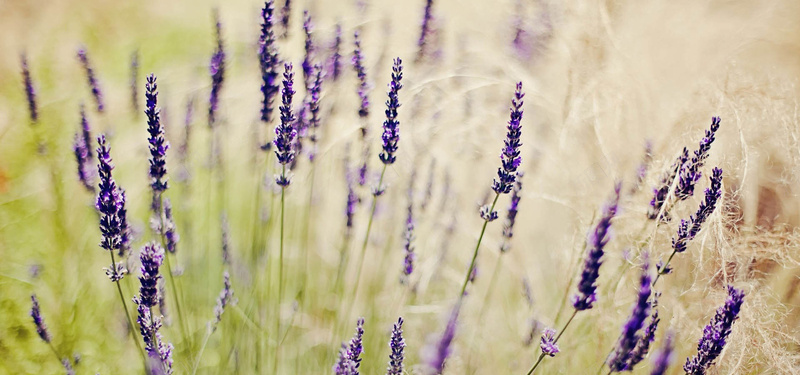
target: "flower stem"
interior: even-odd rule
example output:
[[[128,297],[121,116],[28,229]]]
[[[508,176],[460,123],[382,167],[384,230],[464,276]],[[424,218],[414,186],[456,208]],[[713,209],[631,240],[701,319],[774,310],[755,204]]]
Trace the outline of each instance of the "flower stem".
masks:
[[[565,325],[559,333],[554,340],[553,344],[556,344],[565,331],[573,320],[579,310],[575,309],[572,314],[568,320]],[[538,358],[536,362],[529,371],[526,375],[531,375],[542,361],[546,355],[543,352]]]
[[[135,334],[136,330],[132,320],[123,294],[120,284],[118,279],[115,283],[117,287],[118,293],[124,309],[126,315],[130,333],[132,338],[136,345],[144,362],[145,370],[147,367],[147,358],[142,347]],[[114,256],[113,251],[108,251],[111,257],[112,263],[112,267],[116,265],[115,257]]]
[[[202,355],[206,347],[208,342],[211,335],[210,329],[206,334],[203,342],[200,349],[194,362],[192,371],[192,375],[195,375],[197,371]]]
[[[276,328],[275,332],[276,336],[280,332],[281,322],[281,304],[283,296],[283,271],[285,219],[285,194],[286,186],[282,184],[281,189],[280,230],[279,251],[278,280],[278,299],[276,305],[276,313],[275,320]],[[281,341],[276,342],[275,349],[273,367],[273,373],[277,373]],[[282,164],[282,176],[285,181],[286,171],[286,165]]]
[[[472,259],[464,280],[459,297],[459,301],[463,298],[466,288],[471,276],[474,269],[475,265],[481,242],[486,230],[489,221],[484,218],[484,223],[478,239],[478,241],[474,251]],[[490,213],[493,212],[500,195],[498,192],[496,195],[489,211]]]

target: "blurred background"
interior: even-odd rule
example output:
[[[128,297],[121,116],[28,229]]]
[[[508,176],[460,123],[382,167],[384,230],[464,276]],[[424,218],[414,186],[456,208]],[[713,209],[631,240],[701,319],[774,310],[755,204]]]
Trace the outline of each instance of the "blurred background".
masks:
[[[446,0],[433,2],[435,36],[427,59],[415,61],[425,1],[293,1],[288,37],[278,41],[279,54],[298,68],[303,55],[302,10],[308,9],[315,25],[313,36],[322,60],[333,43],[335,24],[342,24],[344,77],[323,85],[320,148],[314,164],[301,157],[287,193],[287,293],[278,310],[288,330],[277,373],[330,373],[341,343],[352,335],[356,316],[367,315],[363,374],[385,370],[391,323],[404,316],[408,373],[424,373],[425,349],[443,329],[469,263],[482,222],[477,210],[490,196],[515,83],[522,80],[525,92],[522,146],[523,191],[512,246],[498,267],[502,220],[490,223],[479,255],[477,279],[461,311],[454,348],[445,374],[525,373],[538,355],[538,330],[562,325],[560,310],[581,260],[585,235],[616,180],[624,183],[622,203],[601,275],[599,304],[578,318],[560,343],[562,354],[543,363],[543,373],[593,373],[613,345],[635,297],[640,254],[648,249],[653,259],[667,255],[677,222],[666,223],[646,250],[638,246],[653,188],[684,146],[692,151],[715,115],[723,119],[703,175],[716,165],[725,170],[723,203],[687,251],[673,261],[674,272],[661,283],[659,343],[667,329],[677,332],[676,375],[687,356],[694,355],[702,328],[725,298],[726,283],[746,290],[745,307],[716,369],[721,374],[792,374],[800,372],[798,292],[800,269],[800,133],[797,84],[800,73],[800,1],[652,1]],[[276,339],[270,330],[275,284],[273,256],[278,242],[273,156],[258,149],[272,138],[274,125],[259,122],[261,95],[257,49],[261,2],[244,0],[204,1],[0,0],[0,359],[0,374],[63,372],[47,346],[37,336],[29,314],[31,293],[37,293],[57,351],[73,359],[77,373],[134,373],[142,371],[114,288],[102,271],[108,259],[100,247],[93,196],[78,183],[71,142],[80,125],[79,104],[85,103],[93,134],[109,135],[117,182],[127,190],[135,253],[150,238],[144,79],[151,71],[158,76],[159,101],[170,147],[167,160],[180,244],[177,276],[191,338],[185,341],[176,323],[164,328],[163,335],[175,344],[175,373],[190,373],[222,283],[222,243],[227,240],[233,259],[229,267],[238,304],[228,310],[200,360],[197,373],[269,373]],[[349,317],[341,317],[341,304],[353,296],[332,289],[342,248],[355,256],[365,235],[371,196],[364,186],[351,243],[344,238],[347,185],[344,166],[360,161],[357,83],[350,61],[354,31],[360,29],[370,85],[370,143],[376,160],[392,57],[406,61],[400,113],[401,138],[397,160],[387,171],[387,191],[378,204],[360,292]],[[215,47],[213,10],[218,10],[227,57],[226,81],[220,98],[219,155],[209,153],[208,100],[211,83],[207,65]],[[417,270],[411,286],[399,284],[408,189],[415,205]],[[107,110],[97,113],[76,50],[85,46],[104,92]],[[20,62],[23,52],[27,57],[38,100],[40,121],[29,122]],[[131,56],[139,53],[138,110],[131,103]],[[652,143],[652,161],[639,189],[633,185],[648,142]],[[702,197],[700,193],[674,211],[675,217],[689,217]],[[138,267],[123,282],[126,299],[136,294]],[[532,301],[523,296],[523,278],[529,281]],[[501,220],[509,203],[506,196],[499,201]],[[212,169],[214,157],[221,160],[220,174]],[[346,285],[356,284],[351,266]],[[634,373],[650,373],[647,363]]]

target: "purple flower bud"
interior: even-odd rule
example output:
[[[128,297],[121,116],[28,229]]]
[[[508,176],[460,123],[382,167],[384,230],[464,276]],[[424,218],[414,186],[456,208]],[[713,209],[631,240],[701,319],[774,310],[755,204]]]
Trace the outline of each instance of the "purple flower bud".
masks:
[[[744,292],[736,289],[732,286],[728,286],[728,297],[724,305],[718,308],[714,317],[704,329],[704,333],[698,344],[698,354],[694,357],[688,358],[683,368],[686,373],[690,375],[703,375],[706,371],[714,362],[721,353],[732,330],[733,323],[737,320],[744,298]]]
[[[690,216],[689,220],[681,220],[676,236],[672,238],[672,243],[674,251],[679,253],[685,251],[689,242],[698,234],[703,224],[714,210],[718,201],[722,193],[722,170],[718,168],[714,168],[710,180],[710,187],[705,190],[705,198],[695,215]]]
[[[502,232],[503,238],[503,242],[500,248],[501,252],[507,252],[510,248],[513,235],[513,229],[518,209],[520,198],[519,194],[522,186],[521,181],[522,173],[520,172],[517,176],[512,192],[511,201],[507,213],[506,221]]]
[[[715,139],[715,132],[719,129],[721,119],[718,117],[712,117],[712,123],[709,130],[706,129],[705,136],[700,142],[698,149],[694,151],[693,157],[686,163],[682,166],[678,175],[679,179],[675,194],[679,199],[684,200],[693,195],[696,182],[700,179],[701,175],[700,168],[704,165],[704,161],[708,156],[711,146]]]
[[[427,0],[424,12],[421,28],[420,36],[417,43],[418,50],[416,60],[421,61],[429,52],[429,39],[431,38],[433,31],[433,16],[432,12],[433,0]]]
[[[369,84],[367,80],[366,70],[361,48],[360,34],[357,30],[354,34],[354,44],[355,46],[352,59],[352,63],[357,74],[359,84],[358,93],[361,103],[358,113],[360,118],[366,118],[369,114],[369,100],[368,98]],[[362,128],[362,138],[366,136],[367,130],[366,128]]]
[[[36,98],[36,94],[28,65],[27,57],[24,53],[21,57],[21,62],[23,82],[27,101],[28,102],[29,114],[31,122],[36,123],[38,122],[38,114]]]
[[[210,127],[213,127],[217,119],[217,112],[220,92],[223,84],[225,71],[225,60],[226,56],[221,33],[222,30],[219,12],[215,10],[214,13],[216,40],[217,44],[216,49],[211,58],[209,66],[209,70],[212,81],[212,85],[209,100],[208,122]]]
[[[152,192],[152,199],[151,208],[153,212],[160,215],[161,207],[161,198],[163,193],[168,187],[168,181],[166,177],[166,152],[169,148],[169,143],[164,136],[164,129],[160,119],[160,111],[157,107],[157,97],[158,95],[156,77],[153,73],[147,77],[146,90],[146,104],[145,113],[147,117],[148,133],[149,135],[148,140],[150,156],[149,163],[149,171],[150,185]]]
[[[433,374],[440,375],[444,370],[446,362],[452,351],[452,343],[455,337],[457,322],[461,306],[459,301],[454,307],[451,313],[445,329],[439,339],[432,348],[428,348],[428,359],[427,364]]]
[[[163,231],[166,241],[166,250],[170,253],[175,254],[177,250],[177,244],[180,239],[180,237],[177,232],[176,226],[173,217],[171,203],[169,199],[164,199],[164,217],[165,219],[161,231]]]
[[[497,211],[493,211],[491,210],[491,206],[487,205],[484,205],[480,207],[480,217],[484,220],[488,222],[495,221],[498,217],[498,213]]]
[[[129,241],[129,229],[127,223],[125,205],[125,193],[119,190],[112,176],[113,165],[110,153],[110,148],[107,146],[105,136],[101,134],[98,138],[98,147],[97,151],[98,161],[99,188],[96,203],[96,208],[100,215],[100,227],[102,238],[100,245],[103,249],[110,251],[116,251],[123,254]],[[120,280],[124,275],[124,267],[112,264],[110,269],[112,281]]]
[[[279,163],[283,165],[290,164],[295,157],[295,153],[292,147],[294,140],[297,135],[297,131],[294,127],[295,117],[292,111],[292,100],[295,93],[293,89],[293,80],[292,63],[286,63],[284,67],[283,79],[282,104],[280,108],[281,114],[281,121],[275,130],[275,135],[274,144],[276,148],[275,153],[278,159]],[[291,183],[287,177],[281,175],[276,178],[276,183],[280,186],[287,186]]]
[[[511,192],[515,179],[517,170],[521,163],[520,148],[522,144],[520,140],[521,132],[521,121],[523,114],[522,107],[524,94],[522,91],[522,82],[517,83],[515,93],[510,111],[510,120],[507,127],[507,135],[501,155],[502,168],[498,168],[498,178],[493,181],[493,190],[498,194],[506,194]]]
[[[229,273],[225,271],[223,276],[224,280],[224,286],[218,297],[216,305],[214,309],[215,318],[212,324],[212,332],[216,330],[217,326],[221,320],[221,317],[225,310],[225,308],[228,304],[235,303],[233,299],[233,291],[231,287],[230,277]]]
[[[386,115],[386,119],[383,125],[383,133],[382,137],[383,145],[383,150],[379,156],[380,160],[387,165],[392,164],[396,161],[397,144],[399,140],[399,122],[397,119],[397,110],[400,105],[398,94],[399,90],[403,87],[401,83],[402,77],[402,61],[399,57],[394,60],[392,71],[392,80],[389,85]]]
[[[645,253],[645,261],[642,267],[638,297],[633,307],[631,314],[623,327],[622,333],[616,347],[614,352],[607,362],[609,367],[612,372],[619,372],[627,370],[632,370],[632,365],[630,362],[634,350],[641,340],[640,332],[649,313],[650,306],[649,301],[652,291],[651,287],[652,279],[649,272],[649,262]]]
[[[653,368],[650,375],[662,375],[666,374],[667,369],[672,362],[674,357],[673,352],[673,335],[670,331],[666,336],[663,343],[661,348],[654,358],[653,363]]]
[[[139,54],[138,50],[132,53],[131,58],[130,68],[131,74],[130,80],[131,96],[131,102],[132,108],[134,113],[139,113],[139,107],[138,83],[139,59]]]
[[[542,353],[548,356],[553,357],[560,351],[555,341],[556,330],[550,328],[546,328],[543,333],[541,339],[540,346]]]
[[[259,40],[259,57],[262,79],[261,89],[263,96],[261,112],[261,120],[265,122],[270,122],[272,118],[273,106],[273,101],[280,89],[278,82],[278,68],[279,60],[274,32],[274,0],[267,0],[264,5],[261,12],[262,19],[261,28],[261,32]]]
[[[342,41],[341,34],[341,24],[337,23],[335,27],[335,35],[333,43],[331,47],[332,51],[330,59],[328,65],[332,80],[337,81],[341,74],[341,45]]]
[[[593,230],[590,233],[586,243],[584,266],[578,286],[578,293],[572,297],[573,307],[578,311],[591,309],[596,299],[597,280],[599,276],[599,271],[604,253],[604,248],[609,239],[609,231],[612,221],[616,214],[620,196],[621,183],[616,183],[613,196],[606,204],[602,210],[600,219]]]
[[[391,337],[389,344],[391,351],[389,358],[389,364],[387,370],[387,375],[402,375],[403,371],[404,349],[406,345],[402,335],[402,326],[404,322],[403,318],[399,317],[397,322],[393,326]]]
[[[81,63],[87,77],[88,84],[90,88],[95,101],[97,107],[97,111],[101,113],[104,111],[103,95],[93,69],[88,58],[85,48],[79,48],[77,52],[77,56]]]
[[[94,191],[94,171],[92,165],[92,158],[93,154],[89,145],[91,142],[91,138],[89,126],[83,105],[80,106],[81,124],[81,131],[75,134],[73,145],[73,149],[77,165],[78,177],[80,181],[86,189],[93,193]]]
[[[38,299],[34,293],[33,295],[31,295],[32,306],[30,314],[36,327],[37,332],[40,338],[47,343],[51,343],[51,337],[47,329],[47,327],[41,314],[41,313]]]
[[[348,349],[349,360],[353,363],[356,370],[354,374],[358,375],[358,369],[360,365],[362,359],[360,357],[363,352],[363,345],[362,343],[364,331],[363,326],[365,321],[363,317],[357,320],[356,333],[350,341]]]
[[[284,4],[281,10],[281,20],[280,18],[282,29],[282,33],[281,37],[284,38],[288,37],[289,33],[289,25],[291,10],[291,0],[285,0]]]
[[[648,210],[648,218],[651,220],[656,220],[661,212],[663,206],[666,202],[671,186],[678,173],[689,158],[688,153],[688,149],[684,147],[681,153],[673,163],[667,173],[664,174],[658,187],[653,189],[654,195],[650,203],[650,206]],[[669,212],[665,210],[662,215],[661,220],[670,220]]]

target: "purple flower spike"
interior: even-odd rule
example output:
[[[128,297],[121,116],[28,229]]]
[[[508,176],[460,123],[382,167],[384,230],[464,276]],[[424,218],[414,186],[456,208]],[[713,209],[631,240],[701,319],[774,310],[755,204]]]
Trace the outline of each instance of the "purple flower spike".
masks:
[[[406,283],[414,268],[414,264],[415,256],[413,243],[414,237],[413,202],[412,204],[409,193],[409,204],[407,210],[407,214],[406,225],[403,236],[404,238],[404,248],[405,254],[403,270],[403,274],[401,278],[401,282]]]
[[[719,129],[721,120],[719,117],[712,117],[712,123],[709,130],[706,130],[704,138],[700,141],[698,149],[694,151],[694,154],[690,160],[682,166],[679,175],[679,179],[675,194],[681,200],[687,199],[693,195],[695,185],[702,175],[700,169],[704,164],[705,160],[708,156],[711,146],[715,139],[715,132]]]
[[[660,321],[657,308],[657,300],[661,294],[656,292],[650,302],[650,307],[651,313],[649,321],[645,327],[643,332],[637,345],[633,351],[629,360],[629,368],[631,369],[645,358],[649,351],[651,346],[654,341],[657,328]]]
[[[503,242],[500,248],[500,252],[507,252],[511,246],[511,240],[513,236],[513,229],[516,219],[520,197],[520,192],[522,187],[521,178],[523,176],[521,172],[517,174],[516,181],[512,190],[511,201],[507,213],[506,221],[502,232],[503,238]]]
[[[684,147],[681,153],[674,162],[666,174],[662,178],[659,186],[652,191],[654,195],[650,203],[650,206],[648,212],[648,217],[651,221],[657,219],[661,211],[664,204],[666,203],[670,188],[674,180],[684,164],[688,161],[688,149]],[[670,217],[668,212],[664,211],[661,220],[669,220]]]
[[[594,229],[590,233],[587,242],[586,257],[584,263],[584,267],[578,287],[578,293],[572,297],[573,307],[578,311],[591,309],[596,299],[597,280],[599,276],[599,271],[604,253],[604,248],[609,239],[609,231],[612,221],[616,214],[620,196],[621,183],[616,183],[613,196],[606,204],[602,210],[601,217]]]
[[[446,362],[452,351],[452,343],[455,337],[458,316],[460,311],[460,302],[458,302],[451,312],[447,325],[439,340],[428,354],[430,357],[428,363],[428,365],[433,374],[439,375],[443,373],[446,363]]]
[[[304,18],[303,27],[305,39],[304,46],[304,58],[301,65],[302,69],[305,86],[307,90],[311,87],[313,75],[313,60],[315,48],[312,35],[315,28],[308,10],[304,10],[303,15]]]
[[[690,375],[703,375],[706,371],[714,362],[721,353],[732,330],[732,325],[737,319],[743,303],[744,296],[744,292],[736,289],[732,286],[728,286],[728,297],[724,305],[718,308],[714,317],[711,321],[704,329],[704,333],[698,344],[698,355],[687,360],[683,368],[686,373]]]
[[[134,51],[131,56],[130,70],[131,72],[130,82],[131,90],[131,102],[132,108],[134,113],[139,113],[139,107],[138,83],[139,61],[139,51]]]
[[[341,74],[341,49],[342,37],[341,33],[342,31],[341,24],[337,23],[335,27],[335,35],[333,43],[331,47],[332,51],[329,63],[329,70],[333,81],[337,81]]]
[[[101,134],[97,140],[99,146],[97,150],[99,183],[98,193],[95,206],[100,215],[100,227],[102,238],[100,245],[103,249],[110,251],[117,251],[121,256],[125,251],[129,241],[129,229],[127,223],[125,205],[125,194],[117,186],[112,176],[113,165],[110,153],[110,148],[107,146],[105,136]],[[106,272],[112,281],[117,281],[123,278],[127,271],[121,262],[110,266]]]
[[[36,295],[31,295],[32,306],[30,314],[36,327],[37,332],[40,338],[47,343],[51,343],[51,337],[47,329],[47,327],[41,314],[38,298],[37,299]]]
[[[261,112],[261,120],[265,122],[270,122],[272,118],[273,106],[274,97],[277,95],[280,89],[278,82],[278,68],[279,60],[274,32],[274,0],[267,0],[261,13],[262,18],[261,31],[259,42],[259,57],[262,79],[261,89],[263,96]]]
[[[161,230],[164,234],[166,241],[166,250],[170,253],[175,254],[177,250],[177,244],[180,239],[173,217],[172,208],[171,203],[169,199],[164,199],[164,221],[163,226]]]
[[[387,369],[387,375],[402,375],[403,371],[404,349],[406,345],[402,335],[402,328],[404,321],[402,317],[399,317],[397,322],[393,326],[391,337],[389,344],[391,351],[389,358],[389,365]]]
[[[494,180],[492,188],[498,194],[506,194],[511,192],[516,176],[516,172],[521,163],[520,148],[522,144],[520,140],[521,132],[521,121],[523,114],[522,106],[524,94],[522,91],[522,82],[517,83],[515,92],[510,111],[510,120],[507,127],[507,137],[505,141],[501,156],[502,167],[498,169],[498,179]]]
[[[662,375],[666,374],[668,368],[672,362],[674,357],[673,352],[673,341],[674,337],[671,332],[666,335],[663,343],[661,348],[654,358],[653,363],[653,368],[650,375]]]
[[[358,371],[354,362],[349,358],[349,354],[348,347],[346,343],[342,343],[337,362],[333,367],[333,371],[335,375],[351,375],[358,374]]]
[[[309,153],[309,158],[313,163],[317,152],[317,148],[318,136],[317,132],[320,125],[320,99],[322,80],[322,67],[316,63],[312,69],[314,72],[313,76],[314,80],[309,90],[308,112],[311,116],[308,122],[308,124],[312,132],[309,138],[312,143],[312,149]]]
[[[77,56],[81,63],[87,77],[88,84],[90,88],[96,104],[98,112],[103,113],[104,109],[103,95],[93,69],[88,58],[86,50],[83,48],[79,48],[77,52]]]
[[[429,40],[433,31],[433,16],[432,12],[433,0],[427,0],[424,12],[421,28],[420,36],[417,43],[418,51],[416,59],[420,61],[428,54]]]
[[[148,131],[149,136],[148,140],[150,155],[150,163],[149,170],[150,186],[153,194],[152,198],[151,209],[156,213],[160,215],[161,207],[161,198],[163,193],[168,187],[168,182],[166,176],[166,152],[169,148],[169,143],[164,136],[164,128],[160,119],[160,111],[157,107],[157,97],[158,95],[156,78],[154,74],[150,74],[147,78],[146,89],[146,104],[145,113],[147,117]]]
[[[540,341],[540,346],[542,353],[548,356],[553,357],[560,351],[555,341],[556,330],[550,328],[546,328],[543,333]]]
[[[710,180],[710,187],[705,190],[705,198],[698,209],[696,213],[687,220],[681,220],[676,236],[672,240],[673,247],[674,251],[679,253],[685,251],[689,242],[698,234],[703,224],[714,210],[722,194],[722,170],[718,168],[714,168]]]
[[[284,65],[282,99],[282,104],[280,108],[281,116],[281,121],[275,130],[275,135],[274,144],[276,148],[275,153],[280,164],[285,165],[291,163],[295,157],[295,153],[292,147],[295,137],[298,135],[294,125],[296,119],[292,109],[292,100],[295,93],[293,89],[293,80],[292,63],[287,63]],[[281,175],[276,178],[276,183],[280,186],[287,186],[291,183],[287,176]]]
[[[648,316],[650,307],[649,300],[652,292],[651,287],[652,279],[649,272],[649,262],[645,253],[645,261],[642,267],[638,297],[630,315],[623,328],[622,333],[612,356],[607,362],[612,372],[619,372],[627,370],[632,370],[632,366],[630,362],[634,350],[639,343],[641,339],[640,333]]]
[[[364,118],[368,117],[369,113],[369,101],[368,97],[369,85],[367,78],[365,65],[361,47],[360,33],[357,30],[354,34],[354,44],[355,46],[352,59],[352,63],[357,74],[359,84],[358,93],[361,103],[358,113],[359,117]],[[366,136],[367,129],[362,127],[362,138]]]
[[[288,37],[289,33],[289,24],[291,12],[291,0],[285,0],[283,7],[281,9],[281,20],[280,18],[282,29],[282,33],[281,37],[284,38]]]
[[[90,147],[91,140],[90,129],[83,105],[80,106],[81,126],[81,131],[75,134],[73,145],[73,149],[77,164],[78,175],[79,179],[86,189],[93,193],[94,191],[94,172],[92,166],[92,160],[93,154]]]
[[[394,64],[392,70],[392,80],[389,85],[386,115],[387,119],[384,122],[382,139],[383,143],[383,150],[379,156],[380,160],[385,164],[393,164],[396,159],[397,145],[399,138],[399,122],[397,119],[397,110],[400,105],[398,94],[399,90],[403,87],[401,83],[402,79],[402,61],[399,57],[394,60]]]
[[[364,352],[362,343],[364,331],[363,327],[365,322],[363,317],[357,320],[356,333],[350,341],[348,349],[349,360],[353,363],[356,370],[353,375],[358,375],[358,369],[360,365],[362,358],[360,358],[361,354]]]
[[[224,286],[217,300],[217,303],[214,309],[215,318],[212,327],[212,333],[216,328],[219,323],[227,305],[234,303],[233,298],[233,290],[231,287],[230,276],[228,272],[229,271],[225,271],[223,276]]]
[[[159,273],[159,269],[162,264],[165,254],[161,246],[155,243],[148,243],[142,249],[140,254],[141,268],[141,275],[139,278],[141,284],[139,296],[135,300],[136,303],[151,308],[157,305],[160,297],[158,293],[158,282],[162,277]]]
[[[215,29],[217,46],[215,51],[211,58],[209,66],[209,70],[212,80],[212,85],[209,100],[209,107],[208,118],[209,126],[213,127],[217,119],[217,112],[220,93],[223,85],[225,70],[225,62],[226,54],[224,48],[222,37],[222,27],[218,11],[214,11],[215,25]]]
[[[38,123],[38,114],[36,98],[36,94],[28,65],[27,56],[23,54],[21,57],[21,62],[23,82],[27,101],[29,110],[29,116],[32,123]]]

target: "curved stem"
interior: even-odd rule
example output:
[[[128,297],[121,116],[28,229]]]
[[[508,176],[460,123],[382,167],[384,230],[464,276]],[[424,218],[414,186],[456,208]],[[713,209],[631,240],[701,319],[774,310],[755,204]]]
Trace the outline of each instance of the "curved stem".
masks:
[[[208,342],[211,335],[211,332],[207,332],[206,334],[203,342],[196,358],[194,362],[192,371],[192,375],[195,375],[197,371],[202,355],[206,347]]]
[[[376,203],[379,195],[373,195],[367,227],[363,242],[358,266],[356,276],[356,283],[352,294],[353,296],[352,303],[348,305],[347,313],[345,316],[345,320],[349,317],[352,307],[356,302],[359,289],[361,276],[363,269],[364,261],[369,240],[370,233],[376,208]],[[385,175],[387,165],[384,164],[378,184],[376,188],[380,189]]]
[[[478,239],[478,241],[474,251],[472,259],[463,283],[459,297],[459,301],[463,298],[466,288],[471,276],[474,269],[475,265],[481,242],[486,230],[487,225],[489,221],[484,219],[484,223]],[[496,195],[489,211],[493,212],[500,195],[498,192]]]

